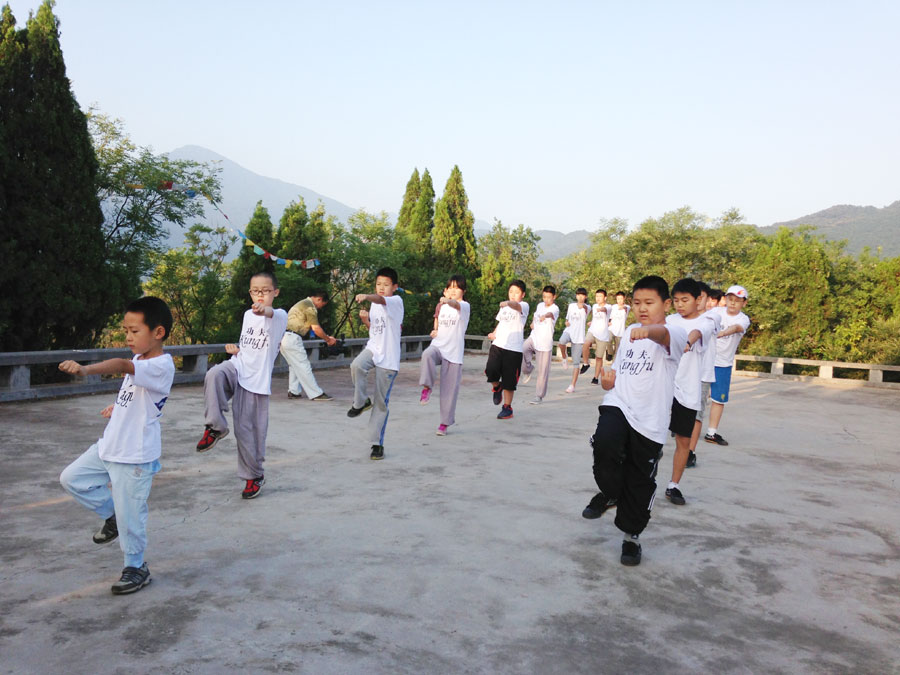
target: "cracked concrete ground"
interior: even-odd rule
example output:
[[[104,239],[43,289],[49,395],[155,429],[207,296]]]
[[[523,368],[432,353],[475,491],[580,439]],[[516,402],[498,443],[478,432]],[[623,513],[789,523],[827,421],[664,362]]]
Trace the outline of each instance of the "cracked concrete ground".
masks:
[[[63,494],[57,480],[61,470],[97,438],[106,422],[98,414],[110,395],[0,405],[2,489],[0,503],[0,673],[216,673],[229,672],[372,673],[839,672],[900,673],[900,453],[900,393],[736,377],[721,431],[732,443],[726,448],[700,443],[698,465],[681,482],[689,504],[679,508],[663,499],[674,444],[666,444],[653,518],[643,537],[643,564],[631,569],[618,563],[621,537],[608,517],[586,522],[579,513],[594,492],[588,443],[602,391],[582,378],[575,395],[562,394],[570,375],[554,363],[550,394],[541,406],[528,406],[534,384],[519,389],[513,421],[499,422],[481,373],[484,356],[467,356],[456,425],[445,438],[435,437],[439,402],[418,405],[417,363],[403,363],[392,397],[384,462],[371,462],[362,419],[347,419],[351,388],[347,369],[316,372],[334,402],[288,401],[285,378],[276,378],[271,406],[266,486],[256,501],[240,500],[233,434],[204,456],[193,451],[202,429],[201,387],[174,388],[163,418],[163,466],[151,492],[148,554],[154,582],[135,596],[110,595],[123,563],[117,544],[99,548],[89,540],[100,520]]]

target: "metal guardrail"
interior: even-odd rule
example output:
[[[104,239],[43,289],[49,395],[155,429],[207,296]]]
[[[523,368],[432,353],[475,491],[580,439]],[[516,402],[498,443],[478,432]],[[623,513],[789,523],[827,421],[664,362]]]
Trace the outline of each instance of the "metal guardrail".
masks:
[[[69,358],[86,364],[116,357],[131,357],[130,349],[101,349],[24,352],[0,352],[0,403],[104,392],[118,390],[121,378],[94,375],[51,384],[33,385],[31,381],[31,366],[56,364]],[[741,376],[813,381],[818,380],[839,382],[853,385],[900,389],[900,382],[884,382],[883,372],[900,372],[900,366],[841,362],[748,355],[736,355],[736,362],[747,361],[771,363],[770,372],[735,370]],[[176,385],[202,382],[208,369],[210,355],[225,354],[225,343],[218,344],[166,346],[164,350],[182,363],[173,380]],[[325,345],[323,340],[304,340],[312,367],[318,369],[348,366],[363,349],[369,338],[352,338],[344,340],[342,355],[329,356],[323,351]],[[401,337],[401,360],[418,359],[431,339],[428,335]],[[467,351],[482,354],[488,353],[490,342],[486,336],[466,334],[465,339]],[[835,368],[868,371],[867,380],[836,379],[834,375]],[[818,376],[784,374],[785,364],[818,367]],[[289,369],[280,354],[273,369],[276,374],[286,373]]]

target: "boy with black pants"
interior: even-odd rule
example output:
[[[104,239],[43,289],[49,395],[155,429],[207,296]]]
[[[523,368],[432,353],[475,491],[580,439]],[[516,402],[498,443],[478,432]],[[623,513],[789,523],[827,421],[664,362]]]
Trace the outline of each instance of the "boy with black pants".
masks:
[[[494,405],[503,405],[497,416],[499,420],[513,419],[512,403],[521,368],[524,339],[524,327],[529,311],[529,305],[524,300],[526,289],[525,283],[520,280],[513,280],[508,287],[508,300],[499,303],[499,310],[495,318],[498,322],[494,331],[487,336],[492,342],[484,373],[492,387],[492,398]]]
[[[609,508],[617,506],[615,525],[625,533],[621,558],[622,564],[633,566],[641,562],[641,546],[638,540],[649,520],[656,489],[655,478],[670,419],[675,374],[688,336],[680,326],[665,324],[665,317],[671,303],[667,282],[659,276],[647,276],[638,281],[633,288],[633,310],[638,322],[626,327],[612,367],[601,371],[601,386],[608,392],[599,408],[600,415],[596,429],[590,440],[593,450],[593,474],[599,491],[581,514],[588,519],[598,518]]]

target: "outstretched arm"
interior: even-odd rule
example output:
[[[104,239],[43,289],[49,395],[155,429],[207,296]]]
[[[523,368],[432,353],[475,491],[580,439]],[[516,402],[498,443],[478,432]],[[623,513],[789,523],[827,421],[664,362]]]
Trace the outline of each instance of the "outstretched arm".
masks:
[[[386,305],[385,297],[377,294],[358,294],[354,297],[357,303],[368,302],[376,304]]]
[[[124,374],[135,374],[134,365],[132,360],[123,358],[114,358],[86,365],[82,365],[72,360],[67,360],[60,363],[58,367],[61,371],[74,375],[85,376],[97,374],[99,375]]]
[[[664,324],[652,324],[654,325],[636,327],[631,329],[630,340],[633,341],[641,339],[649,339],[669,349],[670,343],[670,337],[669,332]]]

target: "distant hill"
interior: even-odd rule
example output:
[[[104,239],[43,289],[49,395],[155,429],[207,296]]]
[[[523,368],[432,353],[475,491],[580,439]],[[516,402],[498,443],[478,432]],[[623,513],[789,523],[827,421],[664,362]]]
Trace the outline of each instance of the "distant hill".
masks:
[[[569,233],[563,233],[552,230],[536,230],[533,232],[541,238],[538,244],[543,252],[538,259],[542,262],[553,261],[584,249],[590,245],[591,231],[581,230]],[[488,233],[490,229],[484,221],[476,220],[474,230],[477,239]]]
[[[218,205],[228,217],[232,226],[241,230],[251,218],[257,202],[261,199],[276,227],[286,206],[301,195],[310,211],[321,201],[327,212],[344,223],[357,209],[302,186],[259,175],[220,155],[203,147],[190,145],[168,152],[169,158],[215,164],[221,167],[222,202]],[[180,227],[172,226],[170,232],[169,247],[179,247],[184,242],[184,234]],[[206,222],[211,225],[224,225],[228,222],[212,209],[206,208]]]
[[[803,225],[811,225],[815,227],[815,232],[832,241],[847,240],[847,252],[854,254],[859,253],[866,245],[874,252],[881,246],[883,257],[894,257],[900,255],[900,200],[882,208],[871,206],[837,205],[815,213],[789,221],[776,223],[768,227],[761,227],[760,230],[768,234],[774,233],[780,226],[793,227]]]

